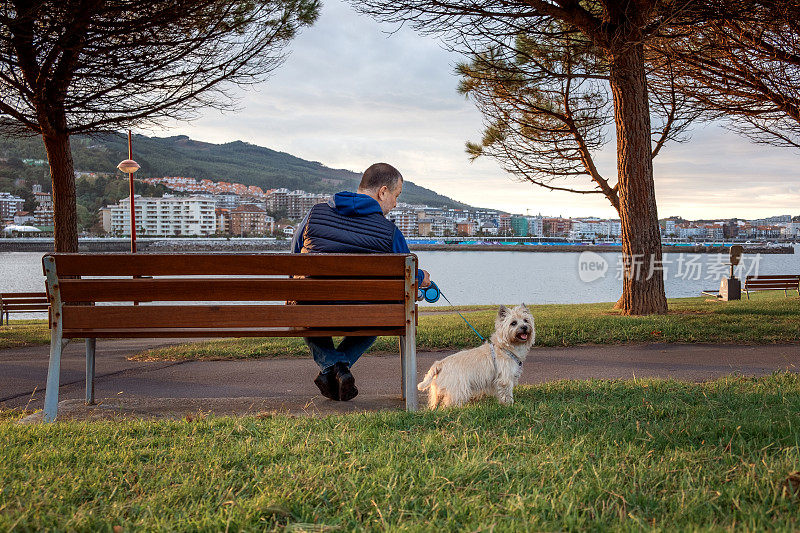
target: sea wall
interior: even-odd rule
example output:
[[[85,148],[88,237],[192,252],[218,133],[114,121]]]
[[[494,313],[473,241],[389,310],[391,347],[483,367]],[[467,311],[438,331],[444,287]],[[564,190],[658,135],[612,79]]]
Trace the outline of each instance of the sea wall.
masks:
[[[137,239],[137,251],[147,253],[208,252],[212,251],[229,252],[288,252],[290,248],[290,240],[234,238],[230,239],[144,239]],[[597,253],[622,251],[620,245],[562,244],[548,245],[534,244],[416,244],[412,242],[410,246],[412,251],[504,251],[527,252],[577,252],[592,251]],[[0,252],[53,252],[53,242],[45,239],[0,239]],[[80,239],[78,249],[82,252],[124,252],[130,250],[130,242],[126,239]],[[729,248],[724,246],[682,245],[663,245],[662,253],[691,253],[728,254]],[[794,247],[791,243],[766,246],[744,245],[744,253],[753,254],[794,254]]]

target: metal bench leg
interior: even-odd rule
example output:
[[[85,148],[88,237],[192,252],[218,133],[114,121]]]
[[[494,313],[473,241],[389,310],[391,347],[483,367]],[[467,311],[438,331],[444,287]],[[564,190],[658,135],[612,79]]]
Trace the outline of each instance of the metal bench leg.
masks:
[[[60,365],[62,352],[68,341],[61,339],[59,335],[51,335],[51,341],[49,365],[46,388],[44,410],[44,422],[55,422],[57,415],[59,390],[60,382]]]
[[[418,392],[416,386],[416,377],[417,371],[415,337],[412,330],[412,334],[402,337],[402,341],[404,346],[403,352],[403,381],[404,397],[407,411],[418,411]]]
[[[401,390],[402,398],[404,401],[406,397],[405,380],[406,382],[405,367],[405,362],[406,358],[405,351],[405,336],[399,336],[399,347],[401,362]]]
[[[85,403],[88,405],[95,405],[94,394],[95,361],[96,340],[95,338],[85,338],[86,346],[86,398]]]

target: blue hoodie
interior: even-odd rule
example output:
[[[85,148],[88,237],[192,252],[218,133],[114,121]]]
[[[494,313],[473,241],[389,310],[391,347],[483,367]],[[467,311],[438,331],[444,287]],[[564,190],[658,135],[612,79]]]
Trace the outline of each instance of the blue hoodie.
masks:
[[[376,213],[382,214],[381,206],[375,199],[367,195],[346,191],[335,194],[329,205],[335,209],[342,216],[351,217],[364,216]],[[292,253],[301,253],[303,245],[304,234],[310,212],[309,212],[295,231],[292,242]],[[410,254],[407,243],[401,231],[395,226],[392,242],[392,253]],[[424,274],[418,269],[417,274],[418,285],[422,283]]]

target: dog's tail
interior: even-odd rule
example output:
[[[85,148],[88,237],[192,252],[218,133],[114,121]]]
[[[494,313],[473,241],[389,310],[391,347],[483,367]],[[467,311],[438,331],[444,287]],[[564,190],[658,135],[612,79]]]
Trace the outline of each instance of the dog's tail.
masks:
[[[425,377],[421,383],[419,383],[417,387],[419,391],[423,391],[427,389],[430,385],[434,378],[438,375],[441,370],[442,366],[442,361],[435,361],[427,373]]]

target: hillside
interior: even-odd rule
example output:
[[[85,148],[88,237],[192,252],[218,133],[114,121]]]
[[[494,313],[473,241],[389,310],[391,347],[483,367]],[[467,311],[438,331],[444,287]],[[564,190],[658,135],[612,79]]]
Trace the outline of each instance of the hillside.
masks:
[[[361,174],[347,170],[329,168],[318,162],[309,161],[281,152],[239,141],[223,144],[217,144],[195,141],[186,136],[178,136],[162,138],[136,135],[133,142],[135,160],[142,166],[136,177],[181,176],[242,183],[268,189],[284,187],[309,191],[329,193],[356,187]],[[93,136],[75,136],[71,139],[75,170],[102,172],[113,172],[120,161],[127,158],[127,138],[121,134]],[[22,139],[0,137],[0,158],[47,159],[41,139],[37,137]],[[453,207],[465,207],[465,205],[406,180],[402,198],[403,202]]]

